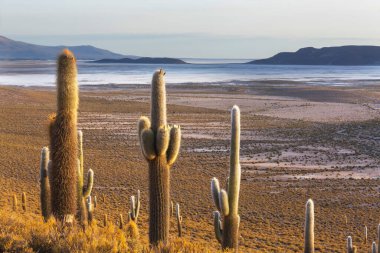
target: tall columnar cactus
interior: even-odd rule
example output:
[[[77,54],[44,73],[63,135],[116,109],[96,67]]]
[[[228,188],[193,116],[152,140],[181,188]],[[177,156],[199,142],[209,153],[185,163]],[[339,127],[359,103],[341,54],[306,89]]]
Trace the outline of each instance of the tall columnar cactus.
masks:
[[[79,155],[77,171],[77,204],[78,208],[77,215],[78,219],[84,224],[87,220],[87,214],[88,212],[86,204],[86,200],[91,194],[91,193],[93,186],[94,176],[94,172],[90,169],[88,170],[87,177],[87,184],[88,185],[84,186],[84,169],[83,146],[83,134],[81,130],[79,130],[78,133],[78,143]]]
[[[304,238],[305,242],[304,243],[304,253],[314,253],[314,204],[312,200],[313,199],[309,199],[306,204],[306,210],[305,225]]]
[[[50,140],[51,162],[51,171],[49,172],[51,191],[51,202],[52,212],[55,217],[61,220],[71,220],[75,214],[77,209],[77,179],[78,157],[77,120],[77,112],[79,100],[78,93],[77,73],[76,60],[74,56],[70,51],[66,49],[60,55],[58,59],[57,78],[57,111],[55,116],[50,117]]]
[[[140,201],[140,190],[138,190],[137,193],[137,197],[133,196],[131,196],[130,201],[130,210],[131,210],[129,214],[130,220],[131,220],[136,223],[138,218],[141,204]]]
[[[152,79],[151,100],[151,121],[146,117],[141,117],[138,124],[138,134],[143,154],[149,165],[149,194],[150,202],[149,236],[150,244],[156,244],[159,242],[167,243],[169,236],[170,214],[170,169],[176,160],[180,149],[181,131],[179,126],[171,126],[167,125],[166,114],[166,94],[164,77],[165,73],[162,69],[155,72]]]
[[[40,171],[40,199],[42,215],[43,216],[45,221],[46,221],[50,218],[51,214],[51,198],[49,178],[48,173],[49,175],[49,149],[48,147],[44,147],[41,152]]]
[[[218,210],[214,212],[214,228],[217,240],[221,243],[223,249],[231,249],[238,250],[239,227],[240,221],[240,217],[238,214],[238,206],[240,186],[241,170],[239,159],[240,145],[240,111],[239,107],[235,105],[231,111],[231,119],[232,123],[231,136],[230,166],[228,184],[227,182],[226,190],[220,188],[218,178],[213,178],[211,182],[211,191],[214,202]]]

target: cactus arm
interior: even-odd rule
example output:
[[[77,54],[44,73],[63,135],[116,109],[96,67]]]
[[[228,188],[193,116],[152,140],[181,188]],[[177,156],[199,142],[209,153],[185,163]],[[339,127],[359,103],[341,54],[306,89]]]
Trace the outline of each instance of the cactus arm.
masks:
[[[141,116],[138,122],[138,135],[140,139],[141,135],[141,134],[144,129],[149,129],[151,128],[151,124],[149,118],[145,117],[146,116]]]
[[[220,214],[218,211],[214,211],[214,229],[216,238],[220,244],[221,242],[222,244],[222,240],[223,234],[221,221]]]
[[[240,111],[239,107],[235,105],[232,109],[231,114],[232,127],[231,132],[231,140],[230,163],[229,183],[228,190],[228,195],[230,207],[230,212],[234,215],[238,215],[238,205],[240,186],[241,174],[241,170],[239,161],[240,153],[239,155],[240,149]]]
[[[142,151],[144,155],[147,160],[153,160],[155,157],[156,159],[156,154],[154,145],[155,141],[154,132],[150,129],[144,129],[141,134],[141,145]]]
[[[85,189],[83,191],[83,197],[86,198],[90,196],[92,191],[94,179],[94,173],[92,169],[89,169],[87,175],[87,185]]]
[[[305,244],[304,253],[314,253],[314,205],[313,200],[309,199],[306,204],[306,209],[305,228],[305,232],[304,236]]]
[[[166,96],[165,81],[164,77],[165,73],[164,70],[160,69],[154,73],[152,80],[151,100],[151,120],[152,128],[155,132],[155,134],[159,127],[164,126],[167,124],[166,117]]]
[[[165,125],[165,126],[159,128],[157,132],[156,139],[156,147],[157,155],[159,156],[164,155],[167,151],[169,145],[170,133],[170,129],[169,127]]]
[[[78,130],[78,143],[79,153],[80,169],[80,174],[83,175],[84,171],[84,164],[83,147],[83,132],[80,130]]]
[[[218,179],[214,177],[211,181],[211,192],[213,200],[215,204],[215,205],[220,212],[221,210],[219,197],[220,195],[220,187]]]
[[[222,215],[224,216],[228,216],[229,214],[229,205],[228,196],[227,192],[223,189],[220,191],[219,200],[219,204],[221,211]]]
[[[178,156],[181,144],[181,130],[180,126],[176,125],[174,125],[170,130],[170,140],[169,145],[167,151],[167,157],[168,165],[171,166],[176,160]]]

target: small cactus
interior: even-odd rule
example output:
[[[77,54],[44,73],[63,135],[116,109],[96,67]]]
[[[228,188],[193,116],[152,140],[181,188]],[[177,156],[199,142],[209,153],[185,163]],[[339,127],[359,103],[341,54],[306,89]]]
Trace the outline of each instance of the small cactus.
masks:
[[[93,220],[93,218],[94,204],[92,203],[92,199],[90,195],[89,197],[88,195],[86,203],[87,209],[87,220],[88,224],[91,224]]]
[[[97,208],[97,196],[94,196],[93,203],[93,207],[96,208]]]
[[[133,222],[137,223],[137,219],[139,215],[140,207],[141,203],[140,202],[140,190],[138,190],[137,193],[137,197],[133,196],[131,196],[130,201],[130,208],[131,210],[129,214],[130,220],[135,221]]]
[[[177,223],[178,233],[178,237],[182,237],[182,219],[183,219],[180,213],[180,206],[178,202],[176,205],[176,215]]]
[[[78,151],[77,128],[77,113],[79,97],[78,92],[77,73],[76,60],[74,56],[69,50],[65,49],[60,55],[58,59],[57,80],[57,112],[55,116],[51,116],[49,129],[50,135],[51,167],[49,173],[51,192],[51,202],[52,212],[55,217],[62,220],[67,216],[75,215],[77,208],[77,199],[76,195],[77,181]]]
[[[78,219],[84,224],[87,220],[87,213],[88,213],[85,201],[91,194],[92,188],[93,188],[94,174],[93,170],[89,169],[87,175],[87,184],[88,185],[84,186],[84,169],[83,146],[83,133],[80,129],[78,132],[78,145],[79,155],[77,173],[77,204],[78,208],[77,215]]]
[[[22,207],[23,211],[27,211],[27,197],[25,192],[23,192],[22,195]]]
[[[221,244],[223,249],[231,249],[238,250],[239,227],[240,221],[240,217],[238,214],[238,206],[240,187],[241,170],[239,161],[240,157],[239,153],[240,151],[240,111],[239,107],[235,105],[231,111],[231,140],[230,163],[229,177],[227,181],[227,190],[221,189],[217,178],[213,178],[211,181],[211,193],[215,204],[218,210],[214,212],[214,227],[216,238]]]
[[[103,219],[103,225],[104,227],[108,226],[108,218],[107,214],[104,214]]]
[[[372,251],[370,252],[374,253],[377,253],[377,248],[375,240],[372,244]]]
[[[160,242],[167,244],[169,236],[170,216],[170,169],[176,160],[180,149],[181,133],[180,127],[175,125],[171,126],[167,125],[166,114],[166,94],[164,77],[165,73],[162,69],[155,72],[152,79],[151,102],[151,121],[146,117],[140,117],[138,124],[138,137],[140,141],[141,150],[149,165],[149,211],[149,240],[151,244],[156,245]]]
[[[52,165],[49,161],[49,149],[48,147],[44,147],[41,152],[40,171],[40,200],[42,215],[44,218],[45,222],[50,218],[51,214],[51,201],[49,177],[49,164]]]
[[[306,210],[305,227],[304,238],[305,242],[304,247],[304,253],[314,253],[314,204],[312,200],[313,199],[309,199],[306,204]]]
[[[349,236],[347,238],[347,253],[354,253],[354,248],[352,240],[352,238],[353,237]]]
[[[367,226],[364,226],[364,244],[367,244],[368,240],[368,231]]]
[[[124,222],[123,215],[121,214],[119,214],[119,229],[121,229],[121,231],[124,227]]]
[[[12,201],[12,207],[13,211],[17,211],[18,209],[18,204],[17,195],[15,194],[13,194]]]

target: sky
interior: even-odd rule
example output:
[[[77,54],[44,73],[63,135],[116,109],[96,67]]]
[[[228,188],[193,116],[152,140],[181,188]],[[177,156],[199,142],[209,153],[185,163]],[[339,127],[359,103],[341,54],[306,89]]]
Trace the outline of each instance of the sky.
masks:
[[[45,45],[92,45],[123,54],[157,57],[161,56],[187,58],[234,58],[255,59],[268,57],[282,51],[295,51],[300,48],[310,46],[317,47],[347,45],[380,45],[380,0],[374,0],[171,0],[5,0],[0,0],[0,35],[27,42]]]

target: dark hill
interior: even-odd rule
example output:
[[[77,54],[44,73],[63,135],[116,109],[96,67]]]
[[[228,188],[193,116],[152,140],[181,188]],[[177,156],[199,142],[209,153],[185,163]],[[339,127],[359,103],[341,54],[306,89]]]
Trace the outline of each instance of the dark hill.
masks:
[[[361,65],[380,65],[380,46],[342,46],[340,47],[326,47],[318,49],[312,47],[302,48],[295,52],[285,52],[279,53],[272,57],[265,59],[250,61],[249,64],[259,64],[282,65],[344,65],[348,66]]]
[[[44,46],[38,45],[17,41],[12,40],[6,37],[0,36],[0,60],[51,60],[56,59],[59,53],[65,48],[71,49],[75,55],[77,59],[82,60],[96,60],[106,58],[114,59],[118,59],[126,56],[102,49],[87,45],[83,46]],[[135,56],[127,56],[132,58]]]

